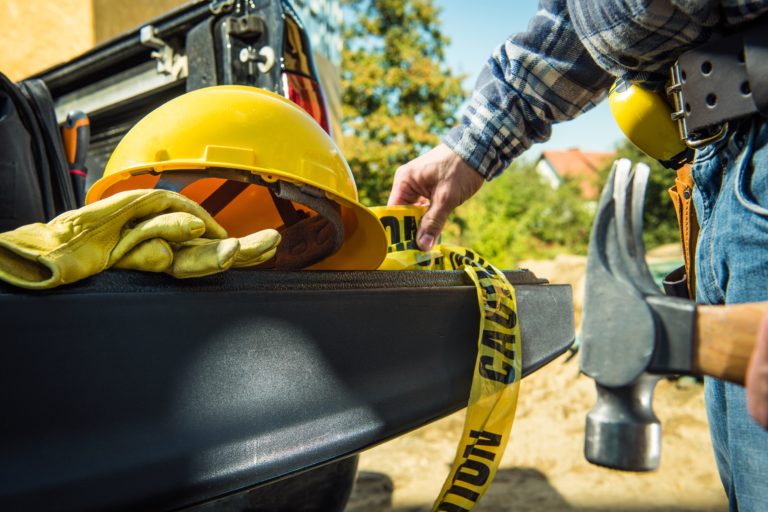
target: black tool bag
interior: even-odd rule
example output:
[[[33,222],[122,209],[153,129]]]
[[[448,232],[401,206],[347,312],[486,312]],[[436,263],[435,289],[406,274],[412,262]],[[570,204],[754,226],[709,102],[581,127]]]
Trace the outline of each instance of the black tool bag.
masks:
[[[42,80],[32,79],[15,84],[0,72],[0,232],[7,231],[28,223],[48,221],[60,213],[76,207],[75,196],[69,174],[62,140],[56,118],[50,93]]]

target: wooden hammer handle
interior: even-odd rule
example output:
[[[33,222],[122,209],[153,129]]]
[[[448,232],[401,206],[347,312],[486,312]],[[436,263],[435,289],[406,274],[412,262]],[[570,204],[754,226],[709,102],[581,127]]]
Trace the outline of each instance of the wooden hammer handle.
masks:
[[[709,375],[743,385],[750,357],[754,347],[762,318],[768,311],[768,302],[759,302],[720,306],[697,305],[697,313],[694,344],[694,369],[698,373]]]

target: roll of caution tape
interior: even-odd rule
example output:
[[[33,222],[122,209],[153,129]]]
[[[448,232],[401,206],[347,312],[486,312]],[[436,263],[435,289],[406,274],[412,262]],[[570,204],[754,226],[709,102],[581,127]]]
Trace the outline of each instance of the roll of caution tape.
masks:
[[[504,274],[476,253],[463,247],[439,244],[428,252],[419,251],[415,242],[417,226],[424,210],[416,207],[382,207],[372,209],[380,217],[390,240],[389,251],[379,270],[463,270],[469,275],[476,287],[481,320],[477,344],[478,350],[463,431],[450,472],[433,506],[432,511],[461,512],[471,510],[487,490],[493,480],[510,436],[516,408],[522,369],[520,328],[514,289]]]
[[[423,252],[419,250],[416,244],[416,235],[419,223],[427,209],[425,206],[385,206],[369,208],[379,219],[384,228],[389,243],[387,256],[378,270],[433,270],[442,266],[442,253],[438,250]]]

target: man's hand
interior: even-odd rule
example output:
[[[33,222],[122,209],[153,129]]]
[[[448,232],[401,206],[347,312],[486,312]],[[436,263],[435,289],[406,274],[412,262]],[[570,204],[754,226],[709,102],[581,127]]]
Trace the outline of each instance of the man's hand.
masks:
[[[764,428],[768,429],[768,314],[763,319],[760,328],[756,345],[750,360],[746,378],[747,398],[748,408],[750,413],[757,422]]]
[[[479,190],[484,181],[483,177],[460,157],[442,143],[425,154],[402,166],[396,172],[392,189],[387,205],[411,204],[429,207],[421,222],[417,236],[418,246],[423,250],[430,250],[441,232],[450,213]]]

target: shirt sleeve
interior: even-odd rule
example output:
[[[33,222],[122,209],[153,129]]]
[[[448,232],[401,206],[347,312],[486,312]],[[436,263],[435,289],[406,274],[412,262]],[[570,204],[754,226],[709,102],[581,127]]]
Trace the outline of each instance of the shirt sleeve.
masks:
[[[535,143],[549,140],[553,123],[571,119],[591,108],[604,98],[614,79],[594,62],[576,34],[568,15],[566,0],[542,0],[537,13],[531,21],[526,32],[512,36],[495,50],[479,77],[469,103],[459,125],[452,129],[443,139],[448,146],[488,180],[500,174],[514,158]]]

